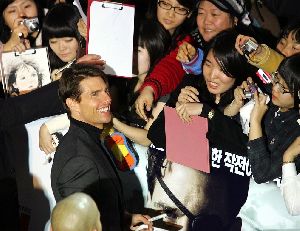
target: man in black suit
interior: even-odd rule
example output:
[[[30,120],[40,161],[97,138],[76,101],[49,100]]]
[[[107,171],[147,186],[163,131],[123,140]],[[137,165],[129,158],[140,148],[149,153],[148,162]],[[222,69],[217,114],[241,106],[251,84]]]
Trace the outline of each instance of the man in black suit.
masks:
[[[94,199],[101,213],[101,222],[104,230],[118,231],[125,230],[129,225],[133,226],[139,222],[149,223],[147,216],[139,215],[130,215],[124,211],[122,188],[115,166],[110,157],[103,147],[99,137],[105,124],[111,122],[111,116],[110,107],[111,103],[106,76],[100,69],[94,66],[76,64],[64,72],[60,80],[59,91],[60,96],[68,112],[70,119],[70,126],[69,130],[60,143],[56,152],[51,173],[51,184],[54,195],[57,202],[69,195],[75,192],[81,191],[86,193]],[[149,230],[153,228],[150,226]]]

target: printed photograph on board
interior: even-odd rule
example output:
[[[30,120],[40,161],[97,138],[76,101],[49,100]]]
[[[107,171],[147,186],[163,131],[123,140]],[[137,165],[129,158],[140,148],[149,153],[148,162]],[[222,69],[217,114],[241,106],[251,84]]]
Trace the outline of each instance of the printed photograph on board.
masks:
[[[5,92],[12,96],[16,96],[20,95],[25,94],[33,90],[41,87],[51,82],[51,80],[47,50],[46,48],[41,48],[37,49],[29,49],[22,53],[11,52],[3,53],[2,61],[3,73],[3,77],[4,88]]]

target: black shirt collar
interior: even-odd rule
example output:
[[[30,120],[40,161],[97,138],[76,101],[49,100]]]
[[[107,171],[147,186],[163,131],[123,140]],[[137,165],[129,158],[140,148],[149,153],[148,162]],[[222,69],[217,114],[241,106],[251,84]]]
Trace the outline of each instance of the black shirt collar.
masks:
[[[70,122],[78,127],[82,128],[84,130],[94,139],[98,141],[100,141],[100,136],[103,130],[104,129],[100,129],[94,126],[89,124],[75,119],[71,117],[70,118]]]

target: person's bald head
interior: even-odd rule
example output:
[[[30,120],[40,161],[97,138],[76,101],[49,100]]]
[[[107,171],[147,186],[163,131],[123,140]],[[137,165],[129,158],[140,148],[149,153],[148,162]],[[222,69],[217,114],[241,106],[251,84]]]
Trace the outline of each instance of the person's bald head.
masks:
[[[92,198],[86,194],[78,192],[80,193],[75,193],[69,196],[57,203],[52,212],[51,217],[51,223],[52,231],[102,231],[100,220],[100,214],[96,204]]]

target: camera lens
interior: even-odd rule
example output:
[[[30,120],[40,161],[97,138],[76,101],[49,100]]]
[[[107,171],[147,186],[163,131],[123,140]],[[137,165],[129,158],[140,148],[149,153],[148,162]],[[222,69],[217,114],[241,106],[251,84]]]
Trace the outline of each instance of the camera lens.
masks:
[[[246,99],[251,99],[253,97],[253,93],[250,91],[248,91],[244,90],[243,92],[245,96]]]
[[[33,32],[37,31],[39,27],[38,23],[33,22],[33,24],[32,22],[29,26],[29,30]]]

